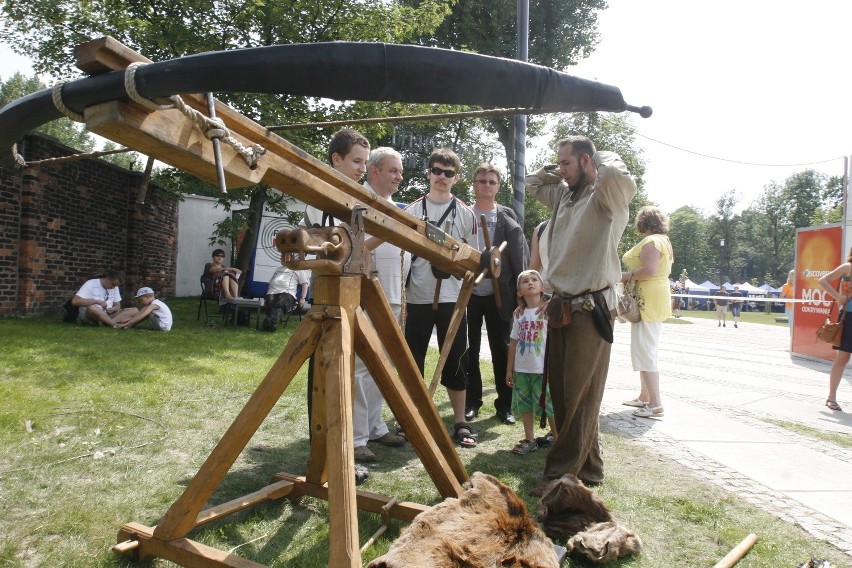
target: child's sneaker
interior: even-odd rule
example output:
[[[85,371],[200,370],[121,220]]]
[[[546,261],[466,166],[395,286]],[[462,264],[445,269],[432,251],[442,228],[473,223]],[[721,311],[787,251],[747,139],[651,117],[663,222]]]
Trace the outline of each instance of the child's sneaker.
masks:
[[[553,443],[554,437],[552,432],[548,432],[545,436],[541,437],[536,437],[535,441],[538,447],[544,448],[551,447]]]
[[[538,449],[537,443],[533,440],[523,439],[513,448],[512,452],[521,455],[525,455]]]

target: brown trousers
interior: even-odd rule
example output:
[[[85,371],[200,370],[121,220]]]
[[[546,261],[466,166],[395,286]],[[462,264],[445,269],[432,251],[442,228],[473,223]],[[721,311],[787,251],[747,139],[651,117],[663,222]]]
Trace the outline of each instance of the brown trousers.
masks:
[[[569,326],[559,329],[548,329],[547,365],[548,383],[551,393],[558,436],[548,453],[543,477],[548,481],[559,478],[566,473],[575,475],[584,481],[599,483],[603,481],[604,473],[599,444],[599,413],[609,367],[611,344],[601,338],[588,311],[581,310],[572,312],[573,322]]]

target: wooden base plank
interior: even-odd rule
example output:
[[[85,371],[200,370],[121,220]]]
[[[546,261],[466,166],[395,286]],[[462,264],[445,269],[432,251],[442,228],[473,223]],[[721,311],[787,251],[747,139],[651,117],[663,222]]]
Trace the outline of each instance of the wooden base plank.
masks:
[[[129,540],[136,541],[140,544],[133,553],[138,555],[138,560],[146,560],[157,557],[172,561],[186,568],[264,568],[264,566],[233,554],[222,551],[186,538],[181,538],[170,541],[162,541],[153,536],[156,527],[149,527],[136,523],[128,523],[122,527],[118,534],[119,543]]]
[[[294,483],[287,481],[280,481],[269,485],[259,490],[249,494],[204,510],[196,517],[195,528],[204,525],[226,516],[264,502],[278,500],[287,497],[292,494],[295,488]]]
[[[329,499],[327,485],[316,485],[309,482],[305,477],[283,472],[273,475],[273,480],[284,481],[293,483],[295,488],[293,493],[325,500]],[[382,515],[383,507],[395,499],[386,496],[361,490],[356,490],[357,509]],[[388,511],[390,517],[403,521],[410,522],[420,513],[429,510],[430,506],[412,502],[396,500]]]

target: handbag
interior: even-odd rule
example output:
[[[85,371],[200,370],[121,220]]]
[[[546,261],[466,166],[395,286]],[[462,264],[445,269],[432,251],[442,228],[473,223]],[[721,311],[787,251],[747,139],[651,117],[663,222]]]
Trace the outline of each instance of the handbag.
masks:
[[[846,314],[846,310],[843,310],[839,321],[833,323],[828,319],[826,319],[825,323],[817,330],[816,335],[818,339],[836,347],[839,347],[842,341],[843,330]]]
[[[632,275],[625,285],[623,294],[618,295],[616,307],[617,318],[623,323],[637,323],[642,320],[639,306],[635,296],[635,286],[632,282]]]

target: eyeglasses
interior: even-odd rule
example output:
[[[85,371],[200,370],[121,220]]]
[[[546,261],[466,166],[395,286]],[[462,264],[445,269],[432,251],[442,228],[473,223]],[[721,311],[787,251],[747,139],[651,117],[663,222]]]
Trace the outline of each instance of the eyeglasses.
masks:
[[[475,183],[494,186],[499,185],[499,183],[497,180],[477,179],[479,180],[475,180]]]
[[[437,167],[433,167],[429,170],[433,175],[438,176],[442,175],[448,178],[452,178],[457,175],[455,170],[449,169],[444,169]]]

